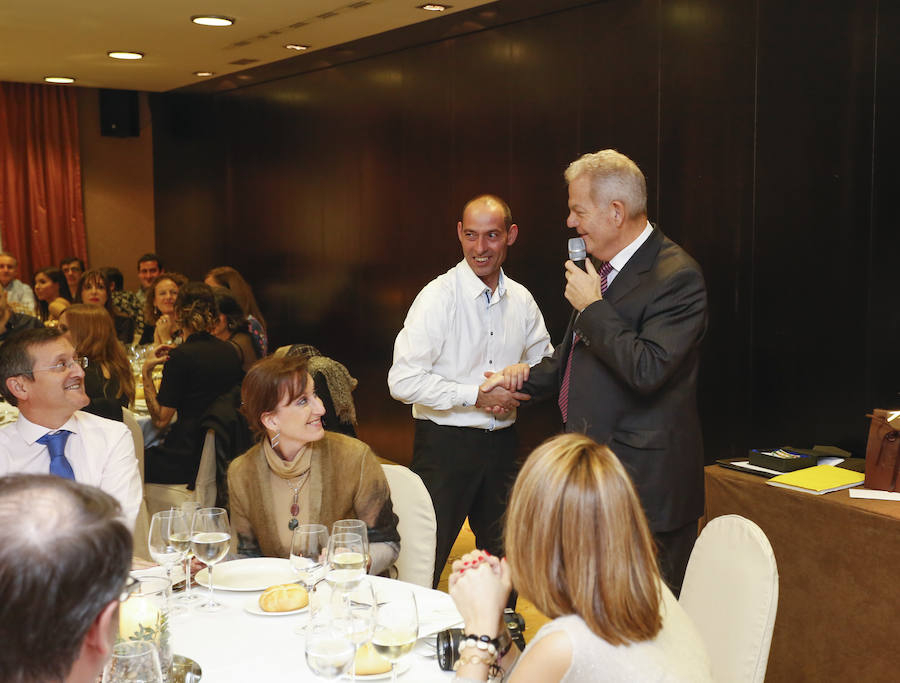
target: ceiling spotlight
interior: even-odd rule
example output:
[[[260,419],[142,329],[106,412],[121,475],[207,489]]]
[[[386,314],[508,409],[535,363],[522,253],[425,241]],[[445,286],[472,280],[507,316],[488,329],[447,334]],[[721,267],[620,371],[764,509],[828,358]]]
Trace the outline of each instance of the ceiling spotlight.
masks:
[[[418,8],[427,11],[440,12],[450,8],[450,5],[436,4],[425,4],[418,6]]]
[[[214,72],[208,71],[198,71],[193,74],[194,75],[198,77],[210,77],[214,75]]]
[[[72,83],[76,80],[71,77],[48,76],[43,78],[45,82],[56,84],[68,84]]]
[[[122,60],[139,60],[144,58],[144,54],[140,52],[124,51],[108,51],[107,55],[111,58]]]
[[[225,27],[233,25],[236,20],[230,17],[218,15],[196,15],[191,17],[191,21],[196,24],[200,25],[216,27]]]
[[[310,48],[308,45],[294,44],[286,44],[283,46],[287,49],[297,51],[304,51]]]

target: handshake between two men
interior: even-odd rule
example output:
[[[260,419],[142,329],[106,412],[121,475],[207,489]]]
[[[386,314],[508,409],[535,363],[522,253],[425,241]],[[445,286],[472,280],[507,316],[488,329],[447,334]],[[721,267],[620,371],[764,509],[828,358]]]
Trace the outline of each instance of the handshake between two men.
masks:
[[[505,415],[521,405],[521,402],[530,400],[531,396],[520,391],[529,374],[530,366],[526,363],[518,363],[508,366],[499,372],[484,372],[486,379],[479,388],[478,396],[475,406],[488,413],[496,415]]]

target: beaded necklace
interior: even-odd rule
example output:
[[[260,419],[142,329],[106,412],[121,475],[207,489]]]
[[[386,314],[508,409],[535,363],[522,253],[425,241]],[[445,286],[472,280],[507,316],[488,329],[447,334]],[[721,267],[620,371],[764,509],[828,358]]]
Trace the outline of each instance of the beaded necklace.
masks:
[[[286,484],[292,491],[292,500],[290,508],[290,512],[291,518],[288,523],[288,527],[290,531],[294,531],[298,527],[299,523],[297,517],[299,513],[299,494],[309,479],[308,475],[310,471],[309,467],[291,481],[284,480]],[[298,482],[301,478],[303,482]]]

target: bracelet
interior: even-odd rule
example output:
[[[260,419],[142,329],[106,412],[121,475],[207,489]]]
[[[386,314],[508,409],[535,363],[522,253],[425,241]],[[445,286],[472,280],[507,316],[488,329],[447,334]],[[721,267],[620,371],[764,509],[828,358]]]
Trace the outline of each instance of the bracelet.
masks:
[[[461,656],[464,649],[476,648],[479,650],[485,651],[495,659],[501,648],[498,639],[493,639],[485,635],[479,635],[467,634],[459,641],[458,651]]]
[[[460,640],[458,647],[459,657],[454,666],[454,671],[464,664],[481,664],[489,667],[488,675],[491,679],[502,677],[503,671],[499,664],[501,657],[507,653],[513,641],[504,628],[509,643],[503,643],[498,639],[493,639],[486,635],[465,634]],[[475,650],[475,653],[468,656],[463,655],[464,650]]]
[[[462,665],[480,664],[488,667],[488,678],[502,680],[503,672],[495,657],[474,654],[467,656],[460,656],[453,666],[453,671],[458,671]],[[472,680],[470,679],[459,679],[457,675],[457,680]]]

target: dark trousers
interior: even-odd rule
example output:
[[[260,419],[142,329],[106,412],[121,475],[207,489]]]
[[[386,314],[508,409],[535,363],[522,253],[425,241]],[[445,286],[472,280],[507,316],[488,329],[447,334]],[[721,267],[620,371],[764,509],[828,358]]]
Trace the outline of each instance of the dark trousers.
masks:
[[[679,597],[690,555],[697,537],[698,520],[694,520],[682,527],[669,531],[652,533],[658,549],[658,561],[662,578],[671,589],[675,597]]]
[[[476,546],[499,557],[503,556],[502,527],[508,496],[518,470],[516,459],[517,437],[514,426],[502,430],[490,431],[480,429],[437,425],[429,420],[416,420],[413,459],[410,468],[421,477],[431,496],[437,520],[437,542],[434,572],[434,587],[436,587],[453,545],[467,516],[476,539]]]

